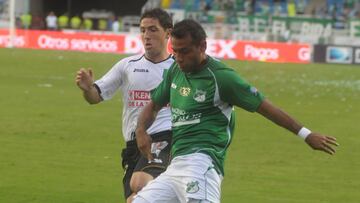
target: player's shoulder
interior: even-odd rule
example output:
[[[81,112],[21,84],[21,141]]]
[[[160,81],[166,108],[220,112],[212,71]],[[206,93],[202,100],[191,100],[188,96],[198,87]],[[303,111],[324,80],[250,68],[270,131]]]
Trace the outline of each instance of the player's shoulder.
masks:
[[[150,61],[154,66],[159,65],[164,66],[168,68],[173,64],[175,60],[173,56],[171,55],[169,55],[169,56],[161,61],[157,62],[154,62]]]
[[[129,56],[122,59],[120,61],[124,63],[135,63],[140,61],[144,59],[144,54],[137,54],[135,55]]]
[[[215,80],[220,83],[230,83],[230,84],[235,80],[242,80],[242,79],[239,73],[238,73],[231,67],[219,60],[211,57],[209,57],[208,68],[208,72],[209,70],[210,74],[214,79]]]
[[[168,62],[172,64],[175,63],[175,59],[174,55],[170,54],[172,55],[169,55],[168,59],[166,59]]]
[[[134,55],[126,57],[121,60],[124,63],[134,63],[132,64],[141,63],[146,63],[154,65],[170,64],[170,65],[175,61],[173,56],[171,55],[170,55],[166,58],[163,60],[158,62],[154,62],[151,60],[147,58],[146,58],[144,54],[136,54],[138,55]]]
[[[213,72],[217,74],[228,73],[233,73],[234,71],[234,69],[233,69],[224,63],[220,60],[216,58],[210,57],[209,55],[208,62],[208,68]]]
[[[143,56],[142,54],[138,54],[138,55],[127,56],[127,57],[122,58],[114,64],[112,68],[114,69],[121,70],[119,71],[127,69],[130,65],[131,67],[132,62],[140,61],[141,60]]]
[[[172,62],[170,67],[169,68],[169,72],[173,73],[171,74],[180,73],[178,72],[182,73],[182,72],[179,66],[173,58],[173,62]]]

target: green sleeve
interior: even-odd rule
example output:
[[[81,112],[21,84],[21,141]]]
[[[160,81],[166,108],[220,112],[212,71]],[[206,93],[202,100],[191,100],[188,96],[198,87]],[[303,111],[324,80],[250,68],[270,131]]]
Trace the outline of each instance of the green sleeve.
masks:
[[[173,65],[166,71],[164,71],[163,77],[163,81],[154,89],[151,92],[151,97],[152,101],[158,105],[163,106],[167,105],[169,103],[170,97],[171,77],[172,79],[171,74],[173,71]]]
[[[248,111],[253,112],[257,111],[257,110],[264,99],[264,96],[253,86],[249,84],[239,76],[236,72],[231,69],[226,69],[228,70],[218,71],[220,72],[217,76],[217,81],[219,89],[220,99],[225,102],[242,108]]]

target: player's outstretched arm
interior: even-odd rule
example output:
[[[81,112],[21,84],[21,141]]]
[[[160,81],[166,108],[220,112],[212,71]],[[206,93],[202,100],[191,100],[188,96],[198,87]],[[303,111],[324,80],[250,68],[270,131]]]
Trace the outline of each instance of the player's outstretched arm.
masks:
[[[279,108],[273,105],[270,101],[265,99],[260,106],[257,112],[278,125],[304,138],[306,143],[314,150],[320,150],[332,155],[335,151],[334,146],[340,145],[336,142],[336,138],[312,132],[304,127],[298,122],[285,112]]]
[[[150,101],[144,108],[140,114],[138,119],[137,128],[135,133],[136,135],[136,139],[138,148],[143,155],[143,156],[147,157],[149,161],[153,160],[153,157],[151,153],[151,137],[147,134],[146,130],[151,126],[155,119],[158,113],[162,107],[156,104],[152,101]]]
[[[81,68],[77,73],[76,78],[75,80],[78,87],[83,91],[83,95],[86,101],[91,104],[96,104],[102,101],[101,97],[100,97],[99,93],[96,89],[93,84],[94,82],[94,78],[93,73],[91,69],[87,69]]]

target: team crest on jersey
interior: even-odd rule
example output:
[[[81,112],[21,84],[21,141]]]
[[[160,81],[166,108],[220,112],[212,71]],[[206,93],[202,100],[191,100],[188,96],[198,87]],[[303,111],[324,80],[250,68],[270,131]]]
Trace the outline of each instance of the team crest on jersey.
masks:
[[[185,96],[189,96],[189,95],[191,91],[192,90],[188,87],[181,87],[179,91],[180,95]]]
[[[196,89],[193,97],[195,101],[200,102],[204,102],[206,98],[206,91]]]
[[[188,183],[187,184],[186,192],[189,193],[195,193],[199,191],[199,182],[197,181],[192,181]]]

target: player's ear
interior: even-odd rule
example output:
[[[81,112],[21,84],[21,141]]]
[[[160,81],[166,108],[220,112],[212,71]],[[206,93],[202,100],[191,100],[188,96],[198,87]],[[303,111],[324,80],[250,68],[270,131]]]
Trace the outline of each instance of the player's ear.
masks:
[[[172,29],[173,28],[168,28],[166,31],[166,39],[169,39],[171,35]]]
[[[202,40],[200,43],[200,48],[201,52],[205,52],[207,47],[207,43],[206,40]]]

